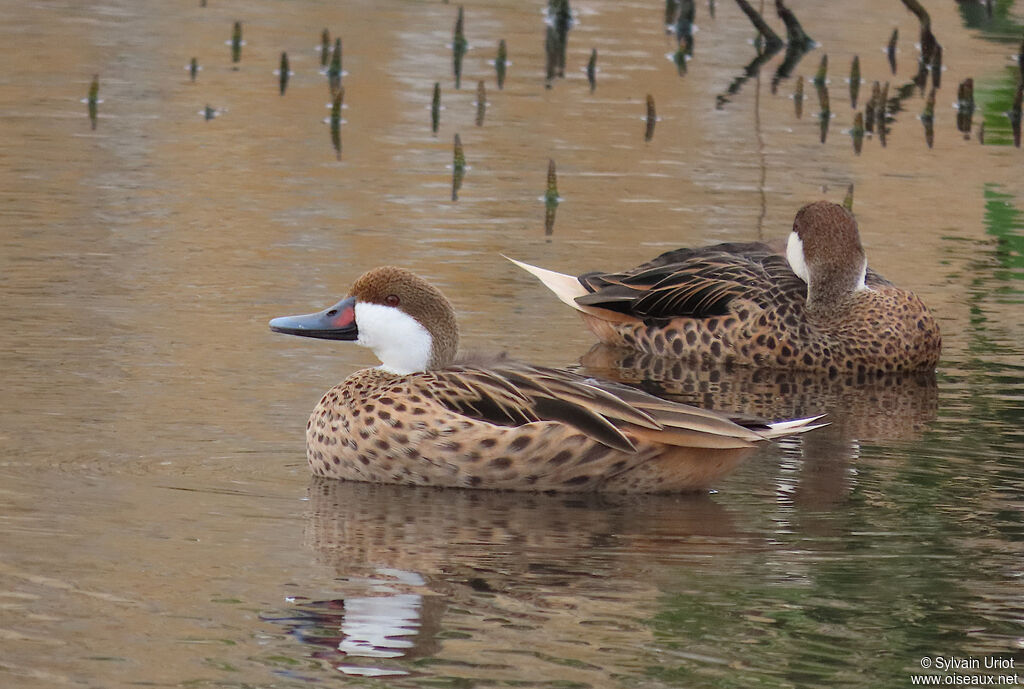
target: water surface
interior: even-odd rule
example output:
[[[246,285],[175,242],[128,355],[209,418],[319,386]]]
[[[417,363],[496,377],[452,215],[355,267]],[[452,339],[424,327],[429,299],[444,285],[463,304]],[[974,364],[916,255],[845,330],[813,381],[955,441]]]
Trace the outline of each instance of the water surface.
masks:
[[[833,120],[822,145],[813,88],[797,120],[791,77],[772,83],[781,55],[749,77],[753,31],[734,3],[698,4],[695,56],[682,79],[665,55],[673,51],[659,2],[574,2],[565,78],[545,89],[543,3],[465,3],[467,53],[461,91],[454,90],[449,46],[457,8],[443,3],[198,2],[5,2],[2,35],[7,67],[0,81],[4,168],[0,212],[0,520],[0,683],[14,687],[93,686],[294,687],[354,682],[369,686],[907,687],[923,656],[1002,657],[1024,662],[1022,403],[1024,364],[1021,152],[1009,146],[1005,111],[1021,29],[1017,5],[997,1],[993,18],[962,2],[929,6],[946,67],[937,96],[935,148],[924,144],[922,93],[911,88],[883,146],[873,137],[854,155],[845,75],[856,53],[865,79],[903,86],[915,73],[917,21],[900,3],[790,4],[819,46],[792,73],[808,79],[828,52]],[[374,359],[359,348],[272,335],[266,320],[333,304],[358,274],[382,262],[405,265],[442,285],[459,310],[467,347],[502,349],[539,364],[584,366],[713,408],[774,417],[827,412],[834,423],[818,433],[760,450],[711,495],[654,498],[527,496],[314,482],[306,471],[302,437],[306,416],[324,389]],[[629,266],[676,246],[784,237],[799,205],[821,197],[840,202],[849,185],[872,267],[922,296],[940,319],[946,346],[937,374],[873,383],[738,371],[696,372],[597,348],[571,313],[498,253],[569,272]],[[340,162],[325,124],[329,95],[316,50],[323,27],[344,38],[345,109]],[[967,140],[955,129],[955,87],[973,77],[982,112]],[[560,203],[553,234],[545,238],[543,196],[549,158],[557,162]],[[450,200],[452,140],[459,133],[469,167],[456,204]],[[502,92],[489,65],[504,38],[513,64]],[[92,131],[83,102],[93,75],[100,74],[99,118]],[[225,43],[239,20],[247,43],[235,70]],[[891,75],[883,48],[894,27],[901,33],[897,75]],[[273,74],[283,50],[295,73],[283,98]],[[442,83],[442,123],[433,137],[429,109],[434,82]],[[488,88],[487,120],[475,127],[476,81]],[[644,143],[646,95],[654,96],[660,121]],[[593,48],[599,49],[597,87],[591,94],[583,70]],[[193,85],[183,68],[194,55],[204,67]],[[210,122],[198,114],[208,105],[223,112]]]

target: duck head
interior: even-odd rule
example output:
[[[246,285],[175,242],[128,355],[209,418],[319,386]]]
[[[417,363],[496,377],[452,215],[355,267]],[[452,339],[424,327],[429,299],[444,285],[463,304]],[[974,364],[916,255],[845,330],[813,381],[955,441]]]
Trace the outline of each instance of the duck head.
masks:
[[[812,310],[829,308],[839,305],[855,292],[865,288],[867,261],[860,239],[856,221],[850,212],[840,205],[822,201],[803,206],[797,213],[787,246],[787,259],[794,273],[807,282],[807,307]]]
[[[372,349],[382,364],[381,369],[396,374],[405,374],[443,367],[452,362],[458,349],[458,331],[454,310],[445,296],[435,287],[409,271],[395,267],[388,266],[372,269],[357,279],[347,297],[325,310],[311,314],[275,318],[269,322],[271,331],[308,337],[350,341]]]

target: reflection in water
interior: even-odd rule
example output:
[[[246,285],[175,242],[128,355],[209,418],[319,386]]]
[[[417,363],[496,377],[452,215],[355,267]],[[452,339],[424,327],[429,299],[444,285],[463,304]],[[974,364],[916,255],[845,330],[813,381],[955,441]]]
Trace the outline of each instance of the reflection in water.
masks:
[[[338,645],[338,651],[347,655],[361,657],[394,658],[405,656],[414,643],[405,638],[416,634],[420,626],[422,597],[416,594],[395,594],[388,596],[366,597],[351,597],[345,600],[345,618],[340,628],[344,637]]]
[[[733,80],[725,93],[717,97],[717,106],[720,110],[734,96],[738,94],[746,81],[758,75],[762,66],[771,60],[783,47],[783,41],[765,22],[759,13],[745,0],[737,0],[740,7],[758,30],[757,54],[745,68],[742,74]],[[776,8],[787,29],[787,38],[784,57],[777,68],[771,82],[771,93],[776,94],[780,83],[788,78],[804,56],[816,47],[816,42],[807,35],[793,12],[779,1]],[[822,143],[824,143],[825,132],[827,128],[822,125]],[[800,104],[797,108],[797,117],[800,118]]]
[[[361,582],[373,595],[351,595],[344,598],[313,601],[300,597],[291,598],[294,609],[285,616],[266,614],[261,619],[284,626],[289,634],[301,642],[316,647],[310,657],[325,661],[336,670],[347,675],[376,676],[409,675],[406,666],[389,663],[393,659],[413,660],[434,655],[440,648],[438,633],[446,605],[444,599],[436,595],[396,591],[406,587],[418,592],[426,582],[417,573],[379,567],[370,578]]]
[[[691,562],[698,565],[714,555],[722,565],[741,551],[763,547],[759,538],[738,533],[729,512],[705,496],[581,497],[425,489],[315,479],[311,485],[306,545],[338,575],[339,597],[320,601],[295,600],[290,612],[265,614],[264,618],[285,626],[300,641],[318,647],[313,656],[348,674],[415,673],[423,667],[414,660],[430,657],[431,674],[509,680],[546,677],[597,684],[610,673],[637,673],[653,639],[643,620],[654,613],[659,595],[650,569]]]
[[[941,536],[930,531],[931,511],[907,511],[904,490],[923,497],[932,495],[930,487],[916,488],[887,471],[853,493],[842,510],[823,511],[791,494],[776,504],[730,510],[708,497],[567,497],[413,488],[315,480],[310,487],[305,544],[335,577],[333,595],[314,601],[296,599],[282,612],[265,614],[303,644],[298,653],[325,663],[325,672],[392,677],[398,686],[481,681],[556,681],[607,687],[607,677],[654,681],[657,686],[749,686],[782,676],[805,686],[875,686],[868,677],[897,676],[938,634],[951,644],[965,627],[977,630],[959,643],[979,654],[1006,652],[1024,601],[1007,569],[1020,553],[998,552],[999,542],[967,539],[962,525]],[[851,646],[867,654],[851,659]],[[890,486],[884,493],[875,482],[881,479]]]
[[[823,414],[829,425],[796,440],[782,441],[783,446],[791,447],[800,459],[797,471],[785,471],[779,479],[779,490],[789,494],[796,503],[807,508],[822,509],[842,503],[854,487],[854,462],[859,458],[861,442],[917,441],[937,415],[938,395],[934,372],[877,376],[859,379],[856,375],[829,376],[812,372],[778,371],[748,367],[696,367],[677,359],[668,359],[599,344],[593,347],[580,361],[588,372],[641,386],[649,392],[740,418],[781,419]]]
[[[566,57],[568,45],[568,33],[574,24],[568,0],[549,0],[545,18],[545,61],[546,87],[551,89],[554,78],[565,78]]]
[[[594,346],[580,361],[588,372],[636,384],[654,393],[734,416],[771,419],[827,413],[833,431],[840,428],[843,435],[856,440],[904,440],[917,438],[935,417],[938,403],[935,372],[863,377],[854,374],[830,376],[813,372],[761,369],[750,367],[708,367],[599,344]]]
[[[329,123],[332,146],[335,152],[336,158],[340,162],[342,154],[341,127],[342,120],[341,115],[343,106],[344,96],[344,87],[339,86],[334,95],[331,107],[331,113],[329,119]]]

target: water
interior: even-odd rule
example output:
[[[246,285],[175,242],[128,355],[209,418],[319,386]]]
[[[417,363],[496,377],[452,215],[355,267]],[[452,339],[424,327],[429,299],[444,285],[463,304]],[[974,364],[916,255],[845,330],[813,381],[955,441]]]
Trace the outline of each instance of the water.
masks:
[[[0,685],[15,687],[219,686],[293,687],[347,683],[375,686],[907,687],[923,656],[1024,659],[1024,494],[1021,153],[1009,146],[1005,109],[1021,27],[1007,2],[988,20],[981,5],[941,3],[929,8],[947,68],[937,97],[935,148],[925,147],[919,91],[903,100],[884,149],[873,138],[854,156],[845,76],[856,53],[866,80],[891,80],[891,95],[915,72],[917,21],[899,4],[874,0],[831,8],[827,17],[793,4],[806,31],[822,45],[793,70],[808,79],[828,51],[834,119],[821,145],[813,88],[797,121],[788,78],[771,87],[780,56],[746,79],[753,31],[736,6],[719,2],[713,20],[699,2],[694,57],[684,78],[677,77],[659,3],[574,2],[565,78],[544,89],[543,3],[468,3],[462,90],[452,88],[450,41],[457,8],[440,3],[126,2],[4,3],[6,70],[0,81],[4,168],[0,210],[0,521]],[[328,306],[364,269],[387,262],[408,266],[442,285],[458,307],[467,347],[502,348],[529,361],[613,373],[705,406],[769,416],[830,412],[831,427],[760,451],[707,496],[575,498],[411,489],[312,481],[304,465],[303,424],[322,390],[373,359],[359,348],[271,335],[268,318]],[[946,348],[937,374],[871,385],[751,372],[692,373],[597,349],[572,314],[499,253],[569,272],[627,267],[675,246],[784,236],[799,205],[820,198],[840,201],[849,183],[872,267],[925,298],[942,324]],[[340,162],[322,120],[329,96],[315,47],[324,26],[344,39],[346,106]],[[955,131],[955,88],[970,76],[985,114],[987,146]],[[549,158],[557,161],[560,202],[553,235],[545,237],[543,195]],[[450,202],[452,139],[459,133],[468,168],[457,203]],[[497,90],[491,63],[502,38],[512,60],[504,90]],[[234,21],[242,21],[246,45],[236,71],[226,45]],[[82,103],[94,73],[101,77],[97,129]],[[893,28],[900,28],[899,74],[891,76],[883,49]],[[660,121],[650,143],[643,142],[646,94],[656,99]],[[283,98],[272,72],[284,50],[295,73]],[[443,84],[440,131],[431,136],[429,107],[435,80]],[[475,127],[475,82],[488,82],[488,118]],[[596,46],[600,70],[593,94],[581,70]],[[182,68],[194,55],[204,67],[193,84]],[[195,114],[209,105],[223,114],[210,122]]]

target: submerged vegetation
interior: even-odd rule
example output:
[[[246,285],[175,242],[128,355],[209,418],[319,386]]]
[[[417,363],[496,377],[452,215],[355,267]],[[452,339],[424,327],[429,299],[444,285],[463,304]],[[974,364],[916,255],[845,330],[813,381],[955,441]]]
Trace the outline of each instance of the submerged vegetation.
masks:
[[[919,23],[916,69],[905,81],[892,83],[876,74],[866,74],[859,54],[850,55],[848,85],[850,109],[834,108],[830,98],[829,55],[823,52],[811,80],[819,104],[814,127],[818,141],[825,146],[833,118],[851,135],[854,156],[862,154],[868,141],[875,140],[885,148],[890,136],[898,135],[908,100],[920,97],[923,102],[918,117],[923,125],[925,145],[932,148],[949,120],[940,104],[944,58],[943,47],[936,36],[931,17],[919,0],[900,0]],[[770,4],[785,30],[781,35],[749,0],[735,0],[736,7],[747,17],[754,32],[754,57],[714,100],[716,109],[732,108],[749,81],[759,75],[761,69],[781,53],[770,82],[772,95],[778,95],[780,85],[789,80],[794,119],[802,120],[805,101],[805,77],[791,75],[806,56],[819,48],[794,10],[780,0]],[[1006,67],[1002,81],[988,80],[975,101],[975,80],[970,76],[959,82],[955,104],[955,128],[965,138],[984,143],[1021,145],[1021,103],[1024,91],[1024,39],[1016,53],[1014,68]],[[539,30],[543,31],[544,67],[542,75],[519,73],[516,83],[520,89],[542,84],[547,90],[566,79],[570,31],[580,22],[568,0],[548,0]],[[675,48],[668,54],[680,78],[686,78],[700,54],[696,44],[698,9],[697,0],[666,0],[663,17],[665,30]],[[322,28],[316,50],[322,74],[326,76],[330,95],[330,133],[334,158],[340,161],[343,96],[342,37]],[[461,5],[456,10],[450,47],[454,89],[459,90],[466,69],[477,71],[477,64],[465,62],[471,45],[466,33],[468,11]],[[501,37],[492,63],[498,92],[505,90],[509,76],[509,55],[507,41]],[[589,48],[589,58],[577,68],[585,74],[587,89],[592,95],[597,89],[598,46]],[[430,110],[431,134],[438,135],[441,125],[442,79],[434,81]],[[230,65],[237,72],[244,44],[241,20],[233,22],[230,41]],[[1019,30],[1001,4],[986,7],[988,21],[1003,31]],[[656,126],[655,93],[645,94],[644,141],[652,143]],[[292,75],[290,53],[281,49],[277,73],[279,94],[286,95]],[[892,29],[884,50],[892,78],[898,75],[899,28]],[[474,124],[484,125],[488,103],[485,81],[477,77]],[[95,130],[98,117],[98,76],[93,79],[87,100],[90,125]],[[555,169],[552,161],[546,204],[549,208],[546,230],[550,232],[557,195],[551,193]],[[715,33],[715,3],[708,0],[706,32]],[[190,81],[195,82],[200,69],[197,57],[192,57],[187,67]],[[205,106],[204,117],[210,120],[226,111]],[[871,83],[870,93],[859,110],[862,84]],[[462,147],[456,134],[456,170]],[[453,187],[453,200],[461,185],[461,174]],[[737,45],[737,53],[748,49]]]

